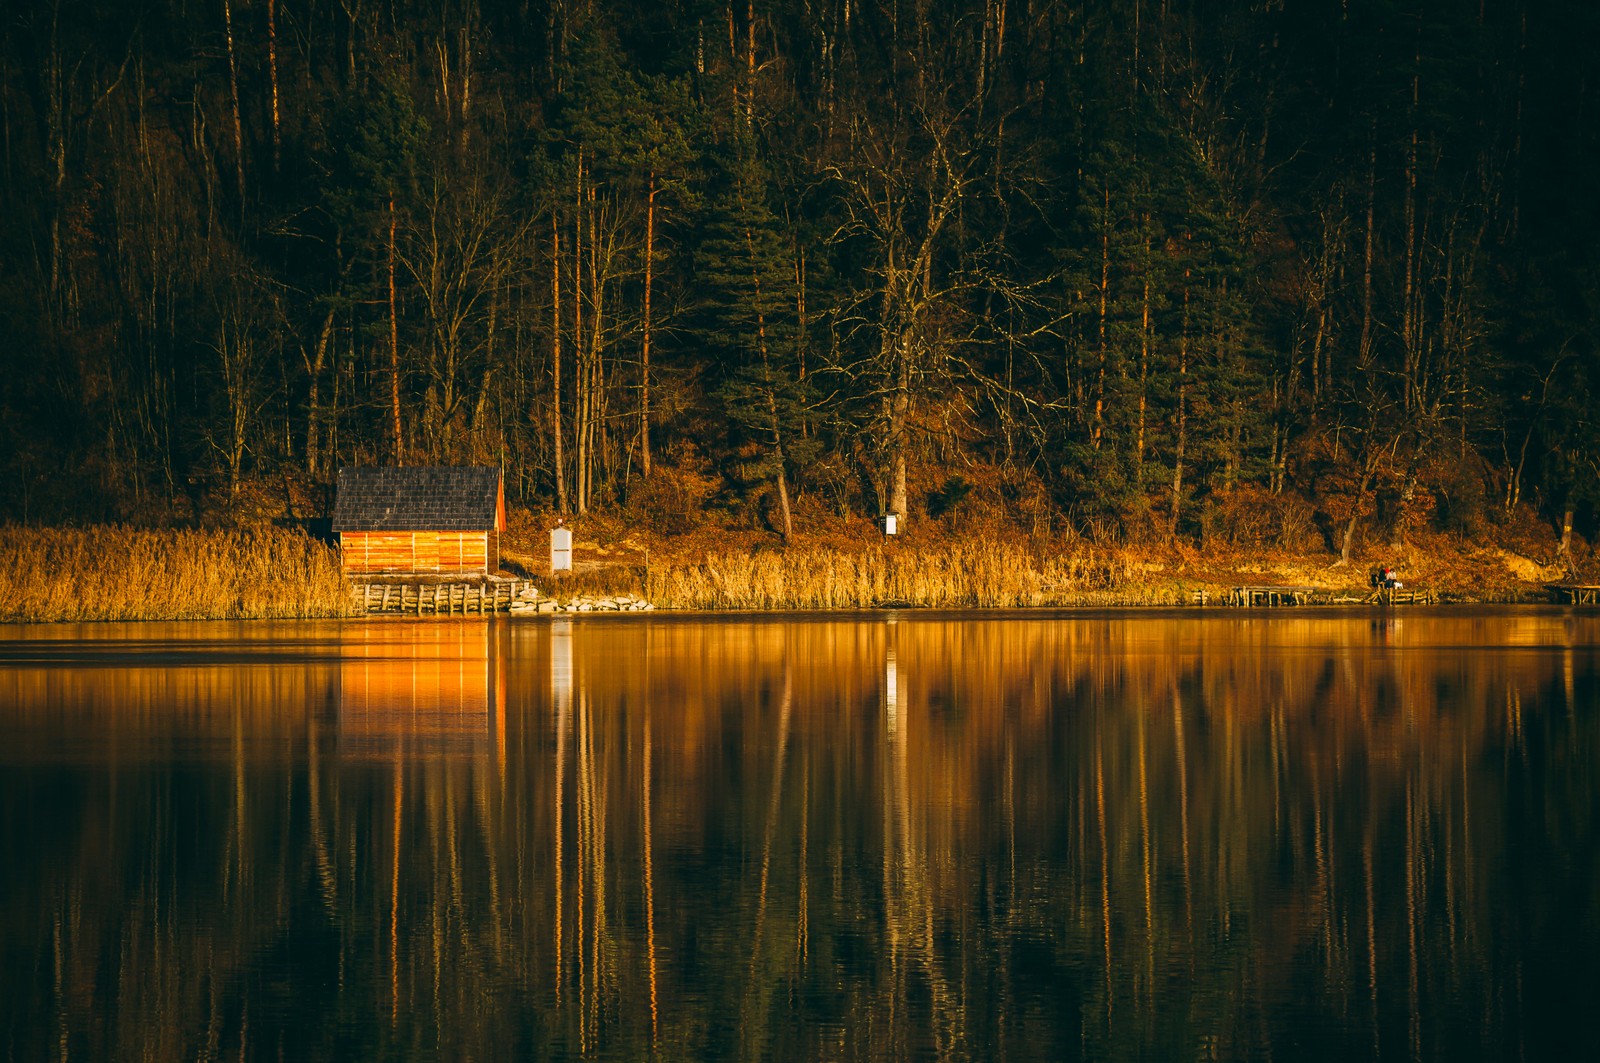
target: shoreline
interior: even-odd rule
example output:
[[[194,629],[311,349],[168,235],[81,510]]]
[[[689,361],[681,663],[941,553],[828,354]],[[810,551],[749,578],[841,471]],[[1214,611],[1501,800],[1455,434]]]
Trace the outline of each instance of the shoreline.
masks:
[[[1112,545],[1000,536],[958,539],[931,535],[888,542],[823,536],[785,546],[733,533],[684,539],[656,538],[640,531],[608,534],[598,522],[579,530],[573,547],[578,571],[553,577],[538,571],[538,531],[527,522],[502,554],[502,569],[537,586],[536,601],[576,602],[576,608],[548,607],[542,615],[623,612],[750,614],[875,612],[887,610],[1238,609],[1242,611],[1359,608],[1372,593],[1369,572],[1381,566],[1395,568],[1408,590],[1422,591],[1444,607],[1553,604],[1550,585],[1588,583],[1572,564],[1543,562],[1504,545],[1434,539],[1403,544],[1341,564],[1329,556],[1263,548]],[[81,529],[29,529],[0,526],[0,623],[327,619],[385,615],[366,612],[354,595],[355,580],[341,573],[336,549],[298,530],[273,527],[202,530],[144,530],[110,526]],[[1293,587],[1317,600],[1267,607],[1239,607],[1225,601],[1232,588]],[[1398,603],[1367,608],[1419,608],[1420,604]],[[626,603],[614,609],[597,607],[602,600]]]
[[[1027,607],[940,607],[888,606],[872,608],[719,610],[687,609],[559,611],[534,614],[430,615],[354,613],[337,616],[276,617],[205,617],[87,620],[0,621],[0,631],[32,632],[50,628],[110,628],[129,625],[231,625],[265,629],[274,625],[415,624],[533,624],[580,619],[597,622],[666,621],[865,621],[870,619],[956,621],[965,619],[1007,621],[1088,619],[1247,620],[1275,623],[1295,620],[1438,618],[1452,614],[1487,615],[1515,612],[1569,615],[1600,615],[1595,606],[1577,606],[1547,601],[1460,601],[1396,607],[1367,604],[1317,604],[1293,607],[1255,608],[1179,605],[1058,605]]]

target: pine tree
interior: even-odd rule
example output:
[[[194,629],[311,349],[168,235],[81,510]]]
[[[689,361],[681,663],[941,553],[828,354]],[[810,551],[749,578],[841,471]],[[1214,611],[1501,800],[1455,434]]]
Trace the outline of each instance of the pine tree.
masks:
[[[770,482],[777,496],[779,532],[787,542],[793,535],[791,469],[808,463],[815,445],[801,431],[807,405],[807,387],[799,371],[800,335],[791,238],[769,204],[769,178],[750,138],[739,138],[721,158],[697,256],[697,277],[703,296],[700,335],[707,354],[715,358],[716,395],[730,425],[734,444],[748,446],[758,455],[751,465],[753,477]]]

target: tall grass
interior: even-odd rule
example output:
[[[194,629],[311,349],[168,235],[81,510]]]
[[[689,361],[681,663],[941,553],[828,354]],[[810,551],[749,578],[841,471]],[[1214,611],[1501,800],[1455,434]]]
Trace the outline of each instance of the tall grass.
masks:
[[[1179,592],[1169,579],[1152,584],[1120,553],[1077,546],[1071,552],[1035,551],[1022,544],[972,542],[918,547],[888,545],[853,553],[811,548],[751,553],[718,553],[697,561],[651,567],[643,591],[651,601],[663,607],[694,609],[825,609],[866,608],[894,604],[925,607],[1013,607],[1058,605],[1175,604]]]
[[[78,529],[42,529],[0,526],[0,622],[292,618],[339,616],[353,611],[350,587],[341,573],[336,552],[299,531],[270,528],[231,530],[144,530],[113,526]]]

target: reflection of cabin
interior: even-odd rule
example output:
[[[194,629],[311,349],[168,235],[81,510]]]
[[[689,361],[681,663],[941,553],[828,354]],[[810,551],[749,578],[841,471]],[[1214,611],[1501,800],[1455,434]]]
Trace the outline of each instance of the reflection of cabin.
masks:
[[[343,633],[340,664],[339,727],[341,754],[359,757],[470,757],[488,754],[500,730],[500,708],[504,702],[504,680],[491,629],[486,625],[381,624],[352,626]]]
[[[506,525],[502,475],[497,467],[353,467],[340,470],[332,527],[340,535],[342,566],[346,573],[437,574],[488,574],[499,567],[499,538]]]

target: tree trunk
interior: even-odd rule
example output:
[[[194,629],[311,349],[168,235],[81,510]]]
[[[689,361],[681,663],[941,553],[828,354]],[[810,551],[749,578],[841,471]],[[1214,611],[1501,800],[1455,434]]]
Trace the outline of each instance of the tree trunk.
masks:
[[[1373,140],[1369,154],[1369,167],[1364,240],[1360,331],[1358,345],[1358,365],[1364,371],[1370,368],[1372,351],[1373,301],[1373,272],[1375,229],[1375,186],[1376,130],[1374,121]]]
[[[235,151],[235,167],[241,226],[246,212],[242,136],[242,128],[235,47],[231,15],[231,0],[223,0],[226,47],[228,60],[231,101],[232,132]]]
[[[1176,539],[1181,507],[1183,473],[1185,457],[1187,414],[1186,406],[1187,374],[1189,292],[1185,286],[1184,295],[1183,322],[1179,342],[1179,380],[1177,395],[1174,459],[1168,527],[1168,539]]]
[[[761,308],[762,290],[751,231],[747,228],[744,233],[750,258],[756,313],[758,351],[762,366],[764,391],[768,410],[771,439],[776,467],[775,482],[780,505],[781,535],[786,544],[791,540],[793,528],[783,445],[783,432],[775,395],[775,383],[769,355],[765,327],[765,315]]]
[[[1138,405],[1135,450],[1136,485],[1139,491],[1143,492],[1143,469],[1146,444],[1146,425],[1148,401],[1147,387],[1149,358],[1151,345],[1151,288],[1148,264],[1148,250],[1147,246],[1146,268],[1143,285]]]
[[[401,418],[400,395],[400,370],[398,352],[398,329],[395,269],[396,265],[396,243],[397,221],[394,196],[390,195],[388,202],[389,222],[387,257],[387,284],[389,309],[390,429],[393,445],[392,456],[395,466],[404,464],[404,447]]]
[[[326,363],[326,355],[336,313],[331,307],[326,314],[316,342],[314,356],[305,360],[308,380],[307,424],[305,450],[307,472],[314,476],[319,472],[321,451],[320,444],[320,425],[322,414],[320,399],[320,375]]]
[[[1404,164],[1404,203],[1403,208],[1405,232],[1404,270],[1402,300],[1402,409],[1409,414],[1412,410],[1420,373],[1420,341],[1421,327],[1417,293],[1418,282],[1416,201],[1418,132],[1416,111],[1418,106],[1419,78],[1414,69],[1412,80],[1411,114],[1412,126]]]
[[[1110,269],[1109,236],[1110,224],[1109,201],[1109,187],[1105,191],[1102,218],[1102,256],[1099,292],[1098,350],[1094,402],[1091,429],[1091,444],[1096,451],[1101,447],[1104,419],[1105,395],[1105,385],[1108,357],[1108,296]]]
[[[651,293],[653,282],[653,242],[655,222],[655,203],[658,190],[656,174],[651,172],[647,200],[645,254],[640,381],[639,428],[641,469],[646,479],[651,475],[652,461],[650,438],[650,363],[652,332]]]
[[[562,417],[561,258],[558,217],[552,212],[552,299],[551,332],[552,401],[550,423],[558,514],[567,514],[568,508]]]
[[[577,158],[577,192],[574,221],[574,282],[573,303],[574,329],[573,334],[575,363],[573,432],[574,436],[574,511],[581,516],[587,511],[587,502],[585,473],[587,465],[586,440],[589,396],[585,361],[583,317],[583,218],[584,208],[583,185],[583,159],[581,148]]]
[[[755,46],[755,25],[754,0],[748,0],[747,6],[746,47],[746,82],[745,121],[747,128],[753,126],[753,119],[756,75]]]
[[[268,61],[271,101],[271,116],[273,151],[272,165],[274,175],[279,174],[281,167],[281,143],[279,86],[276,40],[276,0],[267,0],[267,31]]]
[[[588,188],[589,215],[589,338],[585,345],[589,376],[585,383],[589,398],[587,422],[589,434],[587,446],[588,461],[585,472],[585,500],[592,505],[601,471],[609,471],[608,422],[609,418],[603,356],[604,346],[604,304],[605,288],[601,265],[601,237],[595,187]]]
[[[906,453],[910,404],[910,356],[903,346],[910,341],[903,336],[899,341],[900,347],[895,389],[889,400],[890,423],[889,434],[891,453],[887,512],[894,515],[900,532],[904,532],[908,508],[908,481]]]
[[[1359,483],[1352,510],[1342,537],[1340,556],[1340,565],[1349,563],[1353,543],[1353,537],[1361,515],[1362,502],[1370,485],[1372,472],[1364,459],[1362,477]]]

